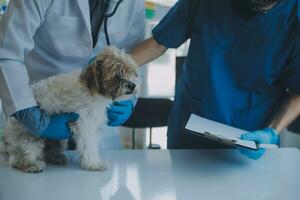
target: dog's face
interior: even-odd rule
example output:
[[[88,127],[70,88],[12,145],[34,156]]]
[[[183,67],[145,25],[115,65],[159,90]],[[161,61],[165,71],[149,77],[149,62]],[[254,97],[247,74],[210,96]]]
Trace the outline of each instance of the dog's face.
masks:
[[[124,98],[131,95],[136,93],[139,86],[138,81],[138,75],[137,70],[138,68],[134,61],[126,53],[121,50],[111,47],[107,47],[104,51],[99,54],[83,71],[81,75],[81,80],[88,88],[92,95],[96,95],[99,94],[106,97],[111,98],[114,100]]]

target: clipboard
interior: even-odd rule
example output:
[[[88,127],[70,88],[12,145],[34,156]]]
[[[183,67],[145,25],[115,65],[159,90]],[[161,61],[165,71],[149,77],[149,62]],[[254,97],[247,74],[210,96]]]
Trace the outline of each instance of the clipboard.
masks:
[[[198,116],[194,114],[191,114],[191,115],[185,127],[185,128],[188,132],[192,134],[210,139],[230,146],[237,147],[241,147],[253,150],[258,150],[259,148],[256,142],[252,141],[248,141],[242,140],[240,139],[241,135],[248,132],[244,130],[233,127],[217,122]]]

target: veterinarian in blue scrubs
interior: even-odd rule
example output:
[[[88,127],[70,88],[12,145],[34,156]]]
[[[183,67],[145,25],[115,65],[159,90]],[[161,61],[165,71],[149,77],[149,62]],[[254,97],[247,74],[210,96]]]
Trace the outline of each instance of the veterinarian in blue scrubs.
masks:
[[[190,46],[179,85],[177,87],[174,106],[169,117],[168,140],[168,148],[221,148],[220,144],[186,133],[183,129],[191,113],[249,131],[243,135],[242,139],[255,141],[259,143],[278,144],[279,138],[278,133],[295,119],[300,113],[300,45],[299,28],[300,0],[228,0],[224,1],[216,0],[180,0],[176,4],[153,31],[153,37],[145,41],[131,53],[138,64],[142,65],[160,56],[169,48],[177,48],[190,38]],[[251,158],[258,159],[264,154],[265,150],[254,151],[241,149],[242,153]]]
[[[73,113],[68,113],[50,116],[38,107],[29,85],[42,79],[61,73],[65,73],[85,67],[89,61],[107,45],[102,24],[103,18],[103,13],[111,13],[116,5],[116,1],[104,0],[14,0],[9,3],[8,9],[0,22],[0,95],[5,112],[9,116],[13,116],[23,124],[33,134],[40,137],[51,139],[66,139],[72,136],[66,122],[77,120],[78,116]],[[140,0],[122,1],[114,16],[108,18],[108,29],[111,45],[129,51],[144,38],[144,2]],[[133,109],[134,100],[114,102],[108,110],[109,126],[120,126],[128,119]],[[105,127],[104,137],[101,141],[103,147],[108,148],[121,145],[119,136],[116,132],[116,129]]]

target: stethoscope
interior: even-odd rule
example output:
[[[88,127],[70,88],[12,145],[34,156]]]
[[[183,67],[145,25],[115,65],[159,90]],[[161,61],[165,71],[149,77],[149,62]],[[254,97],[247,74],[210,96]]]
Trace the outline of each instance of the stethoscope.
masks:
[[[108,19],[113,16],[114,16],[119,7],[123,0],[104,0],[105,3],[108,4],[107,9],[109,8],[111,2],[116,4],[115,5],[115,6],[111,13],[107,13],[107,12],[103,6],[102,10],[105,12],[103,12],[104,18],[104,29],[106,41],[107,45],[109,46],[111,45],[108,32]]]
[[[108,27],[107,23],[109,18],[115,15],[116,12],[118,8],[122,2],[123,0],[104,0],[104,1],[107,5],[107,8],[108,10],[111,2],[114,1],[115,5],[116,3],[115,7],[111,13],[107,13],[106,8],[105,10],[105,6],[106,5],[102,6],[101,10],[103,11],[102,13],[104,16],[104,29],[106,41],[107,45],[109,46],[111,45],[108,32]],[[89,64],[90,64],[95,60],[96,56],[92,58],[89,62]]]

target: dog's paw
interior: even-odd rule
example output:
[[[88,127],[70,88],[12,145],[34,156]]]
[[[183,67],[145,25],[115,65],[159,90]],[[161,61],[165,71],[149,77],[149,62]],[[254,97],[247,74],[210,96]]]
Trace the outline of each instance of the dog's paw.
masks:
[[[69,162],[68,161],[67,157],[63,154],[54,154],[52,155],[47,155],[46,158],[46,162],[51,164],[60,165],[65,165]]]
[[[104,171],[108,169],[108,164],[104,162],[100,161],[99,162],[91,163],[82,162],[81,164],[84,169],[91,171]]]
[[[27,173],[38,173],[42,172],[46,165],[45,166],[45,162],[41,161],[36,161],[34,162],[25,162],[13,165],[13,167],[14,167],[23,171]]]

